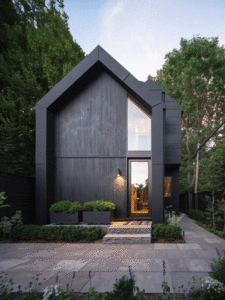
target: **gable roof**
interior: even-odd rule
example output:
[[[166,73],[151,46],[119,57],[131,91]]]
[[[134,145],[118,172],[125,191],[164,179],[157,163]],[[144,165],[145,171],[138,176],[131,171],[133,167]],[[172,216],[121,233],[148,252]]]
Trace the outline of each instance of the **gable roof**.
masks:
[[[57,106],[61,105],[67,101],[72,92],[72,86],[79,90],[95,75],[103,70],[106,71],[126,89],[138,97],[140,97],[145,101],[152,107],[161,103],[162,103],[162,99],[161,95],[164,91],[161,86],[157,85],[153,80],[149,79],[145,82],[139,81],[111,56],[99,45],[88,55],[75,67],[42,98],[35,104],[41,106],[47,109],[56,102],[58,102]],[[181,106],[173,99],[171,98],[175,103],[176,109],[183,110]],[[33,109],[36,110],[36,105]]]

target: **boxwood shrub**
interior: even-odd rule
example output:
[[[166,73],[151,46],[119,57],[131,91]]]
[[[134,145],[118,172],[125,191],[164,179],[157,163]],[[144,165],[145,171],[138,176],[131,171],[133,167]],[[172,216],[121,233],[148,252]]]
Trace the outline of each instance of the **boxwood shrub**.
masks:
[[[115,209],[116,205],[114,203],[106,201],[101,200],[97,200],[95,201],[87,202],[83,204],[82,209],[84,211],[109,211]]]
[[[25,240],[29,241],[30,240],[43,240],[52,241],[56,240],[69,241],[78,241],[84,239],[88,241],[104,237],[104,233],[101,227],[90,227],[90,228],[79,226],[76,227],[72,226],[50,226],[48,227],[40,225],[19,225],[12,228],[12,229],[9,235],[9,239],[14,241]]]
[[[51,212],[61,212],[72,213],[83,210],[81,204],[77,201],[72,202],[70,201],[62,201],[52,204],[49,210]]]
[[[153,228],[152,233],[152,237],[153,241],[156,240],[161,237],[162,238],[166,238],[167,241],[173,241],[176,239],[180,238],[182,229],[181,228],[180,226],[174,225],[155,224],[154,224],[152,228]]]

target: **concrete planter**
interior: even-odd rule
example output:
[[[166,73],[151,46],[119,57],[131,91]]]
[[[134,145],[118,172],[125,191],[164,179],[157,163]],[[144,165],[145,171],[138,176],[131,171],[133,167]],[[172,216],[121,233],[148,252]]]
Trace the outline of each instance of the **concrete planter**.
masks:
[[[80,212],[69,213],[61,212],[50,212],[50,223],[61,224],[66,224],[70,223],[73,224],[77,224],[81,222],[82,222],[82,211],[78,211]]]
[[[114,214],[114,210],[112,211],[83,211],[83,223],[94,224],[102,223],[104,224],[108,224],[112,221],[113,221]]]

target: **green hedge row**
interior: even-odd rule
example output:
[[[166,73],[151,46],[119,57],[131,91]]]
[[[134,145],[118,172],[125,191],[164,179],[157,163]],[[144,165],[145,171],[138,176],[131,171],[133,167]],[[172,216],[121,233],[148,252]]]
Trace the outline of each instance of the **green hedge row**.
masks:
[[[212,224],[206,224],[206,222],[208,222],[206,217],[208,216],[208,213],[200,210],[189,210],[187,214],[190,218],[194,219],[198,225],[217,235],[220,237],[225,239],[225,232],[219,230],[213,229],[213,228]]]
[[[88,227],[84,227],[78,226],[79,227],[69,226],[54,226],[48,227],[40,225],[18,225],[11,229],[8,238],[15,241],[22,240],[27,240],[27,241],[35,239],[50,241],[51,240],[74,241],[78,241],[82,239],[89,241],[95,240],[104,236],[104,232],[100,226],[96,227],[97,226],[86,228]]]
[[[152,239],[153,241],[158,239],[159,238],[166,238],[167,241],[173,241],[180,238],[181,236],[181,232],[182,230],[180,226],[174,225],[155,224],[154,224],[152,227]]]
[[[83,206],[77,201],[72,202],[70,201],[62,201],[52,204],[49,210],[51,212],[60,212],[73,213],[79,211],[107,211],[114,210],[116,206],[114,203],[106,201],[100,200],[95,200],[97,201],[88,202],[84,203]]]

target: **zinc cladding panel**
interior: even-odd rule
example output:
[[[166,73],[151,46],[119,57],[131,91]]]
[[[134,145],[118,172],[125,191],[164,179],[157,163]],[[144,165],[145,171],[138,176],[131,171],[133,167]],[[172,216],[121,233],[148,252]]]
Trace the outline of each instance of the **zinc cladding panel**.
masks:
[[[181,110],[175,108],[177,107],[178,108],[177,103],[172,101],[166,101],[166,110],[165,131],[165,164],[181,164]],[[173,98],[169,99],[170,100]]]
[[[87,86],[58,112],[55,114],[55,137],[56,157],[103,157],[126,156],[126,110],[127,92],[108,74],[104,72],[100,74]]]

